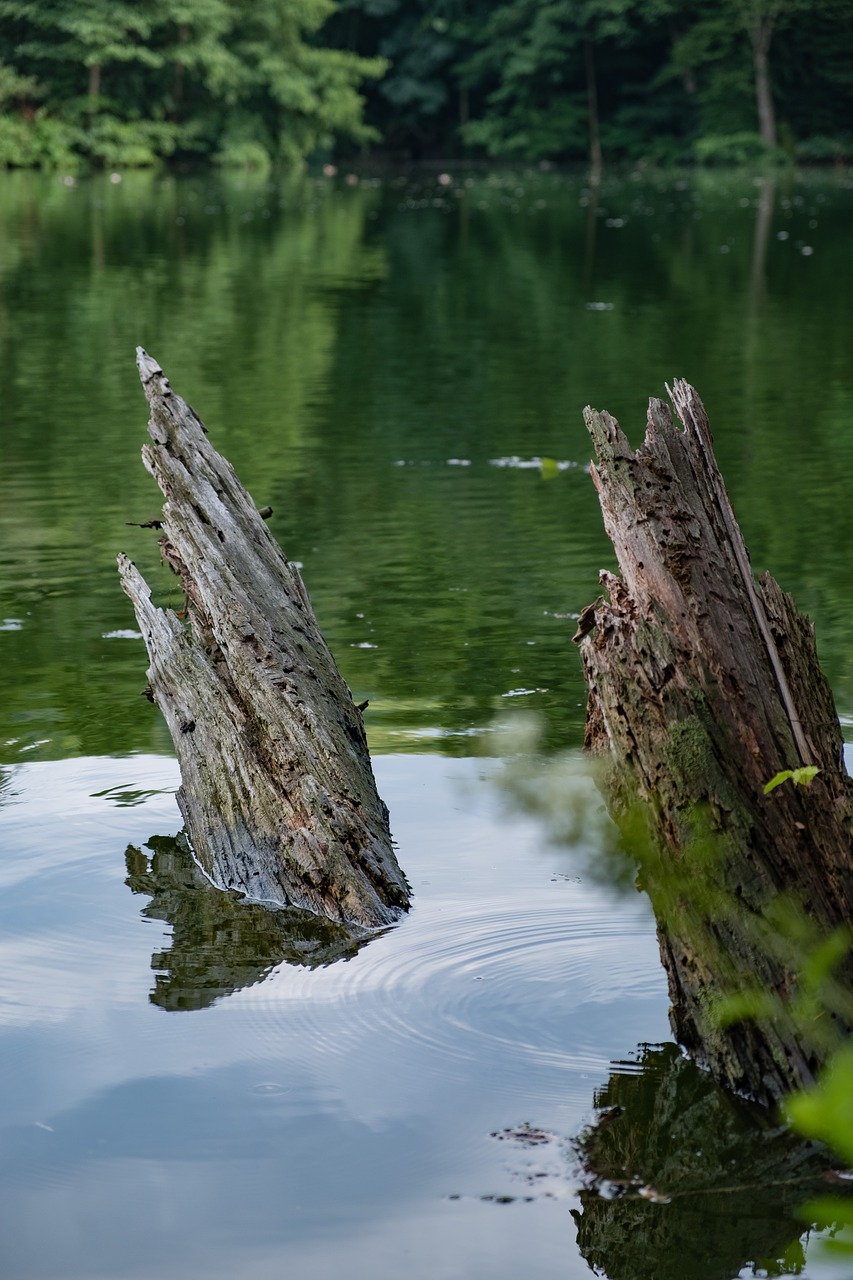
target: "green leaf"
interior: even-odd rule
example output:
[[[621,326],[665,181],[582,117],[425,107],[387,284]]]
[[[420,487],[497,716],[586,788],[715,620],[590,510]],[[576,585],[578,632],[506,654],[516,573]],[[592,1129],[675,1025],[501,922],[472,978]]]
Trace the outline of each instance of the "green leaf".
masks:
[[[791,772],[792,780],[796,785],[805,786],[810,785],[816,775],[820,772],[820,768],[813,765],[799,767]]]
[[[845,925],[836,929],[809,953],[804,962],[801,973],[801,984],[804,992],[815,993],[821,985],[841,962],[851,949],[851,931],[849,926]]]
[[[715,1019],[721,1027],[728,1027],[735,1023],[746,1020],[759,1020],[765,1018],[770,1018],[779,1013],[778,1000],[775,994],[756,989],[732,994],[721,999],[715,1009]]]
[[[551,479],[557,477],[559,473],[558,463],[555,459],[548,457],[543,457],[540,462],[541,475],[543,479]]]
[[[853,1207],[849,1201],[838,1197],[826,1197],[806,1203],[801,1208],[798,1215],[805,1221],[817,1225],[818,1229],[831,1228],[832,1233],[829,1238],[823,1238],[821,1252],[827,1255],[838,1255],[853,1256],[853,1240],[850,1233],[853,1226]]]
[[[779,772],[764,786],[763,791],[766,795],[790,778],[795,785],[806,786],[810,785],[814,778],[820,771],[819,766],[809,765],[799,767],[793,770],[788,769]]]
[[[817,1085],[804,1092],[791,1096],[785,1104],[788,1115],[795,1129],[809,1137],[817,1138],[829,1144],[847,1162],[853,1161],[853,1046],[848,1045],[836,1051],[821,1075]]]

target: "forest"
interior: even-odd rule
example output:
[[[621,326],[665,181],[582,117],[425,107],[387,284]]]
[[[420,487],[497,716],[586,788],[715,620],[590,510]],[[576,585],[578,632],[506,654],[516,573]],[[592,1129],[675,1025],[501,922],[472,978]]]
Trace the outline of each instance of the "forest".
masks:
[[[212,163],[227,167],[262,168],[373,158],[402,162],[450,159],[590,164],[594,171],[611,162],[736,164],[767,160],[838,164],[853,157],[853,0],[499,0],[220,0],[0,0],[0,166],[63,171]]]

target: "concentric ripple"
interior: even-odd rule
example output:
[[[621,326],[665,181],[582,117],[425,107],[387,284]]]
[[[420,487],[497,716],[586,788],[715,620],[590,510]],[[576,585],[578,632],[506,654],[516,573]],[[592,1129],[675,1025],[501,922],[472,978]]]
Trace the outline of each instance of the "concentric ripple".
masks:
[[[607,1019],[620,1017],[608,1006],[659,994],[654,938],[649,923],[634,910],[618,912],[573,884],[532,905],[501,901],[450,912],[428,903],[409,921],[344,964],[311,973],[283,968],[246,996],[259,1053],[326,1059],[345,1058],[414,1066],[422,1073],[459,1077],[483,1065],[502,1076],[502,1089],[517,1089],[519,1076],[553,1075],[552,1089],[566,1090],[566,1072],[581,1076],[604,1061],[588,1030],[599,1006]]]

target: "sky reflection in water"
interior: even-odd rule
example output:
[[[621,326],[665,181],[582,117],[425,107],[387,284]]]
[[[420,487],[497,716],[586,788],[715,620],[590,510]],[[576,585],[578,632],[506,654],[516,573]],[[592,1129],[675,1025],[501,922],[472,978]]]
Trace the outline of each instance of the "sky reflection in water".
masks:
[[[125,887],[124,844],[177,828],[174,762],[150,757],[37,764],[13,770],[0,820],[5,867],[2,1024],[7,1076],[0,1100],[4,1140],[0,1177],[4,1250],[8,1275],[271,1275],[283,1265],[369,1276],[401,1262],[414,1274],[552,1274],[554,1258],[572,1250],[573,1227],[563,1198],[513,1206],[494,1206],[481,1196],[525,1197],[528,1186],[489,1134],[528,1120],[566,1134],[584,1119],[611,1057],[654,1029],[665,1037],[665,998],[649,913],[641,900],[613,905],[602,891],[579,883],[562,855],[542,853],[534,825],[504,822],[481,762],[403,756],[376,760],[380,787],[400,819],[394,829],[418,899],[412,917],[347,960],[316,970],[281,964],[261,983],[239,989],[202,1011],[169,1015],[149,1001],[151,960],[170,945],[162,923],[139,914],[139,900]],[[156,793],[137,806],[118,808],[115,799],[142,784]],[[560,1195],[572,1186],[567,1165]]]
[[[458,176],[436,206],[431,175],[359,185],[126,175],[121,185],[0,174],[0,392],[5,410],[0,496],[0,956],[0,1125],[0,1270],[12,1279],[320,1275],[494,1280],[588,1276],[569,1209],[580,1207],[568,1144],[610,1079],[610,1063],[668,1036],[665,992],[650,915],[641,899],[611,900],[567,854],[545,850],[537,825],[507,819],[480,755],[497,719],[522,706],[545,713],[549,743],[578,746],[585,696],[569,638],[610,557],[588,474],[583,404],[611,409],[636,442],[649,396],[676,374],[695,382],[710,411],[720,460],[757,569],[768,567],[816,620],[821,653],[847,725],[853,720],[850,620],[853,513],[853,296],[837,263],[846,260],[853,186],[844,173],[816,178],[641,174],[590,193],[579,178],[520,173]],[[416,899],[411,918],[346,959],[320,964],[335,938],[295,939],[288,920],[246,920],[199,885],[167,840],[179,830],[169,736],[143,697],[145,656],[113,567],[117,550],[129,551],[167,603],[181,604],[157,561],[156,534],[126,526],[156,514],[158,497],[137,459],[146,416],[131,357],[144,344],[202,416],[258,502],[273,505],[272,532],[303,569],[319,618],[357,700],[366,699],[377,774]],[[646,1204],[662,1249],[677,1238],[661,1205]],[[810,1261],[808,1275],[830,1278],[833,1268]]]

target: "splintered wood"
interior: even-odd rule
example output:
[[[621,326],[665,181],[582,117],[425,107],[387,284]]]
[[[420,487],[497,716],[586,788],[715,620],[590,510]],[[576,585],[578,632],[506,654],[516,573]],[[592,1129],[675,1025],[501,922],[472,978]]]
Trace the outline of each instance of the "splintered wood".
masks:
[[[136,361],[150,408],[149,443],[143,449],[143,462],[164,493],[160,552],[179,578],[186,600],[185,618],[153,604],[150,587],[125,555],[118,556],[122,586],[132,601],[148,651],[150,692],[170,728],[183,780],[177,798],[196,857],[214,883],[256,899],[301,907],[363,931],[392,923],[408,908],[409,888],[393,852],[386,808],[376,790],[361,714],[321,634],[298,569],[284,555],[230,464],[212,447],[203,423],[173,390],[159,365],[140,347]]]
[[[842,737],[831,693],[818,661],[813,626],[768,574],[757,582],[716,461],[707,413],[692,386],[677,380],[670,393],[677,421],[663,401],[650,400],[645,441],[635,452],[613,417],[587,408],[585,416],[598,458],[592,474],[621,575],[601,574],[608,595],[584,613],[577,638],[589,688],[585,745],[606,767],[605,793],[641,863],[640,879],[656,910],[661,951],[670,982],[672,1027],[681,1043],[728,1084],[768,1101],[812,1080],[836,1038],[852,1026],[849,958],[826,979],[826,1015],[810,1021],[796,1013],[801,971],[816,946],[853,917],[853,796],[842,758]],[[820,770],[810,787],[784,784],[765,796],[763,786],[779,772],[810,765]]]

